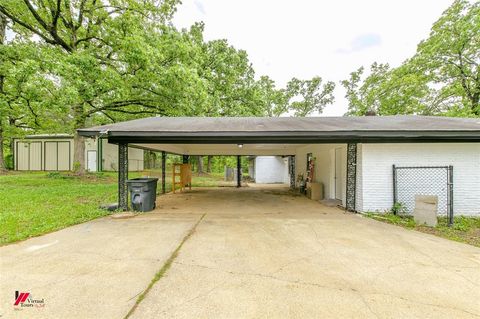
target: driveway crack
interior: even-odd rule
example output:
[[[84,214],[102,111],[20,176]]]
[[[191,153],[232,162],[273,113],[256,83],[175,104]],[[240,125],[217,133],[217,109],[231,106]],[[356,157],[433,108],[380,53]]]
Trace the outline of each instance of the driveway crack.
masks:
[[[206,215],[204,213],[192,227],[184,237],[180,243],[163,265],[161,268],[155,275],[146,289],[141,293],[139,295],[135,303],[125,317],[125,319],[129,318],[134,312],[142,301],[153,287],[165,274],[170,268],[173,263],[177,257],[182,247],[185,243],[194,233],[198,225],[199,225]]]

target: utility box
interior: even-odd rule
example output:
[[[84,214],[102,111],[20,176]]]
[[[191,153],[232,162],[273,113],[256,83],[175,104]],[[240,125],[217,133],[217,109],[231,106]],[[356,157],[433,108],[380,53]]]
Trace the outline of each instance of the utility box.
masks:
[[[432,195],[415,195],[415,206],[413,214],[415,222],[418,224],[424,225],[424,224],[431,227],[435,227],[437,224],[438,199],[438,196]]]
[[[156,206],[155,202],[156,198],[156,191],[158,178],[137,178],[133,179],[127,180],[128,189],[131,195],[131,202],[132,210],[137,211],[145,212],[153,210]]]
[[[324,184],[320,183],[307,182],[307,197],[313,200],[322,200],[324,199],[323,192],[323,185]]]

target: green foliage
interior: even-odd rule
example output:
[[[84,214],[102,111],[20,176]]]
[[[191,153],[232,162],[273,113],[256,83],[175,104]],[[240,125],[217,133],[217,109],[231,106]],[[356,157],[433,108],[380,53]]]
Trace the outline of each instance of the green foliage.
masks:
[[[300,80],[294,77],[287,85],[286,93],[289,102],[288,111],[293,111],[295,116],[303,117],[309,115],[315,111],[321,113],[326,105],[333,103],[334,99],[333,91],[335,87],[334,83],[330,81],[322,85],[322,78],[317,76],[309,80]]]
[[[397,215],[405,215],[407,214],[407,210],[406,206],[403,203],[397,202],[392,206],[391,212],[392,214]]]
[[[433,25],[429,38],[419,44],[415,55],[396,68],[391,68],[386,64],[372,63],[368,76],[363,76],[364,71],[363,67],[351,73],[349,78],[341,82],[347,91],[346,96],[349,102],[349,115],[365,115],[371,112],[381,115],[408,114],[459,116],[480,116],[480,3],[461,0],[456,0],[449,9],[445,11],[437,22]]]
[[[287,84],[286,89],[277,89],[273,80],[265,76],[258,81],[261,108],[264,110],[265,115],[270,116],[279,116],[287,114],[299,117],[304,117],[310,115],[314,112],[322,113],[324,107],[334,102],[334,97],[333,92],[335,88],[335,83],[330,81],[323,84],[322,77],[316,76],[309,80],[301,80],[293,77]]]
[[[427,233],[448,239],[469,244],[480,247],[480,217],[458,216],[454,216],[454,222],[452,226],[448,226],[448,218],[445,216],[438,217],[438,223],[436,227],[430,227],[423,225],[416,225],[411,215],[395,215],[391,213],[384,214],[372,213],[366,213],[365,216],[380,221]]]
[[[287,92],[283,89],[277,89],[274,81],[267,76],[262,76],[257,83],[258,87],[259,103],[264,114],[269,117],[277,117],[288,112],[289,110],[288,100],[288,96]]]
[[[81,167],[81,163],[78,161],[74,161],[73,164],[73,171],[74,173],[78,173],[79,172]]]
[[[424,72],[438,87],[434,92],[437,108],[441,111],[455,107],[463,109],[472,115],[480,116],[480,1],[471,2],[466,0],[456,0],[443,14],[438,21],[434,23],[429,38],[420,43],[413,61],[417,66],[419,72]]]
[[[55,172],[41,173],[29,173],[0,175],[0,245],[25,239],[43,234],[110,214],[110,212],[99,208],[101,204],[116,202],[117,198],[117,172],[90,173],[83,176]],[[192,181],[193,187],[217,187],[223,180],[223,174],[214,174],[207,176],[193,176]],[[146,176],[161,177],[161,171],[133,172],[128,173],[130,178]],[[167,171],[166,188],[168,193],[171,189],[171,170]],[[161,188],[157,187],[157,193],[161,194]]]
[[[391,224],[402,226],[408,228],[415,228],[416,225],[414,220],[412,216],[406,215],[396,215],[392,213],[379,214],[377,213],[366,213],[365,216],[381,221],[387,222]]]
[[[346,97],[349,102],[349,115],[366,115],[370,113],[381,115],[410,114],[427,114],[430,112],[425,107],[426,103],[425,96],[429,91],[425,76],[420,73],[412,72],[409,64],[405,64],[395,69],[391,69],[388,64],[379,64],[375,62],[370,66],[370,73],[367,77],[363,78],[364,68],[362,67],[350,74],[350,78],[341,82],[347,91]]]
[[[8,43],[0,39],[0,80],[0,124],[0,139],[40,132],[53,132],[74,133],[77,128],[150,116],[279,116],[286,113],[304,116],[314,111],[321,111],[326,104],[333,103],[333,82],[323,83],[320,77],[307,80],[292,79],[286,89],[278,89],[267,76],[256,80],[254,71],[245,51],[236,49],[224,40],[204,41],[203,36],[203,24],[199,23],[188,29],[178,30],[172,26],[171,20],[179,0],[106,0],[100,6],[96,0],[75,1],[5,0],[0,3],[0,32],[8,21],[8,29],[16,36]],[[81,143],[75,143],[74,161],[81,163],[76,169],[83,173],[83,161],[76,157],[83,153]]]
[[[5,156],[5,168],[9,170],[12,170],[14,167],[13,159],[13,155],[11,154],[9,154]]]
[[[42,174],[17,174],[0,176],[0,244],[12,242],[39,235],[93,219],[108,214],[103,210],[98,208],[100,204],[115,200],[116,194],[116,182],[103,183],[96,181],[92,182],[83,179],[46,176]]]
[[[46,175],[47,178],[56,179],[64,179],[66,176],[59,172],[55,171],[51,172],[48,172]]]

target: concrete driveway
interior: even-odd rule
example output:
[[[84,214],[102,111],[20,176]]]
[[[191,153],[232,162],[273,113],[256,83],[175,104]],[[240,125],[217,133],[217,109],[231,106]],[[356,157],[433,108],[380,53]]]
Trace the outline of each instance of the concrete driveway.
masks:
[[[329,208],[304,198],[290,195],[285,189],[277,187],[249,187],[240,189],[228,188],[195,189],[190,192],[159,197],[156,212],[122,221],[105,218],[13,245],[0,248],[2,316],[10,318],[12,314],[23,318],[36,317],[123,318],[133,306],[137,295],[146,288],[155,274],[202,216],[206,214],[179,251],[171,266],[133,311],[131,318],[480,318],[480,249],[429,235],[378,222],[334,208]],[[13,290],[29,291],[37,297],[45,297],[45,308],[13,311]]]

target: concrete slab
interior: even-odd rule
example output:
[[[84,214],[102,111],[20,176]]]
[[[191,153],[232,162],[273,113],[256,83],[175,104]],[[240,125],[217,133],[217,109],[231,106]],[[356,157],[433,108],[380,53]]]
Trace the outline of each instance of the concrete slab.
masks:
[[[128,219],[103,218],[40,237],[0,248],[0,315],[5,318],[123,318],[134,304],[138,294],[142,292],[201,215],[207,214],[193,234],[185,243],[171,267],[153,287],[133,313],[132,318],[342,318],[480,318],[480,249],[421,233],[386,224],[323,205],[275,185],[243,188],[206,188],[158,197],[156,211]],[[35,299],[44,298],[44,308],[13,310],[14,290],[31,293]]]
[[[78,225],[50,234],[0,248],[0,318],[123,318],[135,303],[137,295],[147,287],[155,274],[200,216],[192,215],[147,214],[128,219],[113,219],[109,217]],[[44,307],[14,307],[14,295],[16,290],[31,293],[34,299],[44,299]]]
[[[163,197],[158,203],[162,212],[179,214],[208,213],[193,235],[185,244],[171,268],[149,293],[133,314],[133,318],[445,318],[480,318],[480,249],[421,233],[386,224],[319,204],[304,197],[294,196],[279,188],[244,188],[240,189],[199,189],[173,197]]]

